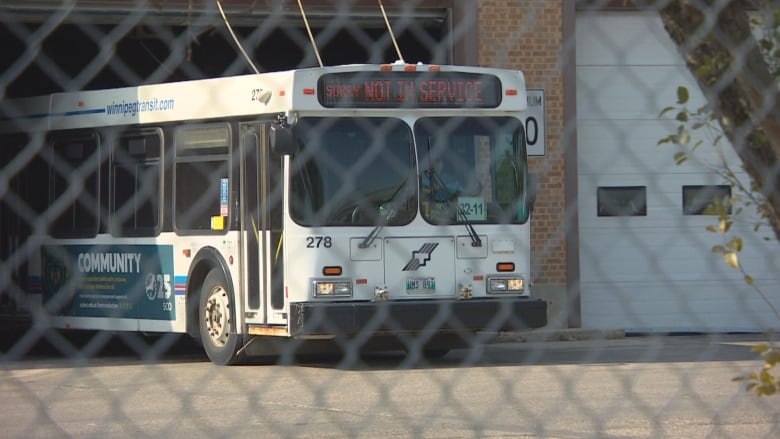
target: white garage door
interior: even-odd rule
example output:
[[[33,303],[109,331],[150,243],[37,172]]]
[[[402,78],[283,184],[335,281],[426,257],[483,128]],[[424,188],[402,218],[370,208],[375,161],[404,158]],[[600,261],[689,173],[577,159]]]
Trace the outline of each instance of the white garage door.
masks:
[[[777,316],[755,290],[745,284],[742,273],[729,268],[710,250],[723,239],[704,228],[718,220],[713,216],[684,213],[684,205],[696,211],[698,199],[730,191],[711,169],[717,162],[713,147],[700,147],[696,159],[678,167],[674,162],[674,146],[657,146],[658,140],[676,130],[676,122],[658,119],[662,108],[675,104],[678,85],[689,86],[693,109],[704,102],[694,83],[656,14],[635,12],[608,12],[578,16],[576,24],[579,220],[582,323],[587,328],[624,328],[631,332],[754,331],[780,326]],[[780,309],[780,243],[766,243],[763,238],[772,234],[768,228],[755,234],[747,217],[734,230],[746,240],[741,262],[775,306]],[[731,164],[737,161],[726,144]]]

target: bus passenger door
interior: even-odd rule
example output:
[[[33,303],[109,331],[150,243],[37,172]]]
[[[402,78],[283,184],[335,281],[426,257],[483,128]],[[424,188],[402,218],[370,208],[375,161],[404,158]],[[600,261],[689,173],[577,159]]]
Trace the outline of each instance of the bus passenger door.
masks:
[[[241,124],[242,142],[242,160],[241,164],[242,184],[241,229],[245,238],[245,256],[242,268],[245,279],[247,323],[263,324],[286,323],[286,320],[281,320],[284,298],[282,276],[283,271],[281,249],[282,210],[281,157],[271,157],[267,141],[267,124]]]
[[[261,181],[263,162],[263,146],[261,142],[262,126],[254,124],[241,124],[241,133],[242,145],[240,161],[242,192],[242,200],[240,208],[240,214],[241,222],[240,227],[244,241],[244,256],[241,271],[244,277],[246,323],[265,323],[267,319],[267,306],[262,299],[267,272],[268,248],[266,234],[267,227],[260,213]]]

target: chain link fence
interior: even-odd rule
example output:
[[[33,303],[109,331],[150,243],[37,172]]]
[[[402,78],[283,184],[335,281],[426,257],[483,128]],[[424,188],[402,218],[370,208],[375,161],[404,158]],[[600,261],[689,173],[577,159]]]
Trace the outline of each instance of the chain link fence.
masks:
[[[0,151],[0,402],[3,436],[18,437],[777,437],[780,427],[777,395],[758,397],[744,385],[773,382],[772,355],[761,356],[750,348],[774,339],[764,331],[780,328],[776,199],[777,192],[777,37],[780,8],[774,2],[446,1],[223,2],[224,19],[215,1],[50,1],[0,1],[0,126],[14,120],[31,131],[2,136]],[[443,307],[427,309],[421,335],[397,334],[382,340],[381,353],[364,356],[368,332],[334,340],[338,354],[319,340],[281,342],[275,336],[249,342],[198,331],[198,306],[220,307],[218,296],[177,310],[188,314],[187,334],[141,333],[127,327],[85,331],[55,327],[50,315],[72,307],[64,293],[45,305],[29,299],[46,279],[28,280],[25,274],[50,261],[37,253],[47,234],[67,239],[87,228],[139,240],[148,231],[215,230],[206,194],[223,194],[220,182],[263,154],[257,150],[234,162],[221,148],[232,138],[268,135],[257,125],[225,128],[212,124],[197,133],[175,126],[131,132],[108,128],[97,137],[79,130],[77,143],[36,129],[36,117],[18,121],[33,96],[201,79],[353,63],[389,64],[400,58],[410,64],[465,64],[523,70],[534,97],[528,104],[543,114],[521,128],[543,130],[545,145],[529,145],[531,169],[538,184],[531,224],[532,294],[546,302],[548,326],[530,331],[528,321],[495,317],[482,332],[465,331],[469,317]],[[300,225],[317,227],[326,221],[377,230],[411,222],[418,214],[417,182],[405,179],[417,159],[392,148],[412,143],[401,125],[357,116],[358,123],[348,126],[314,119],[300,122],[306,138],[323,145],[362,135],[373,138],[365,151],[308,152],[290,160],[290,168],[307,176],[290,190],[311,198],[330,189],[335,195],[317,208],[290,210]],[[227,368],[211,365],[202,345],[210,340],[241,344],[239,351],[276,353],[247,359],[250,365]],[[210,153],[195,159],[180,158],[153,141],[170,136],[199,138]],[[355,202],[342,209],[331,206],[357,192],[379,189],[381,179],[395,191],[381,196],[393,214]],[[747,20],[726,22],[747,28],[760,49],[745,40],[744,31],[719,25],[717,12],[745,7]],[[253,176],[272,204],[269,219],[280,210],[283,195],[270,177]],[[367,328],[401,329],[389,310],[365,324]],[[187,214],[175,218],[151,199],[161,192]],[[276,255],[288,245],[275,232],[281,225],[263,224]],[[160,171],[169,160],[188,181],[178,185]],[[514,123],[498,118],[480,129],[514,133]],[[420,129],[443,135],[458,131],[457,125],[436,122]],[[429,144],[427,155],[446,157],[461,146]],[[79,249],[113,248],[99,235],[93,245],[78,239]],[[449,324],[449,338],[439,340],[429,329]],[[268,306],[284,303],[283,289],[275,286]],[[462,177],[474,165],[455,162],[448,166]],[[30,169],[44,172],[49,182],[22,177]],[[386,243],[386,258],[409,259]],[[120,193],[120,180],[134,182],[134,193]],[[761,371],[765,373],[737,384],[730,380]],[[110,159],[96,145],[115,145]],[[135,291],[149,291],[146,279],[138,279]],[[338,323],[320,320],[319,327],[338,329]],[[432,243],[415,244],[430,257]],[[222,234],[208,238],[208,245],[219,246]],[[135,141],[146,141],[141,159]],[[203,273],[201,282],[221,283]],[[512,222],[503,210],[498,223]],[[112,217],[104,223],[83,218]]]

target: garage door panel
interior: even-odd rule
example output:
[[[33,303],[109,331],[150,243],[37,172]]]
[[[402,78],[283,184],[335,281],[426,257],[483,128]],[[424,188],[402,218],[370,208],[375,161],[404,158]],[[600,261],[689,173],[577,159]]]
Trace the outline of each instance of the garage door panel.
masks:
[[[664,29],[658,14],[636,14],[621,12],[601,12],[599,13],[583,13],[578,16],[576,26],[576,65],[615,65],[619,64],[638,65],[658,65],[683,64],[675,46]]]
[[[580,182],[580,189],[578,193],[579,218],[582,230],[591,229],[611,229],[618,232],[656,228],[664,228],[668,232],[669,228],[679,228],[681,232],[687,233],[687,230],[704,230],[708,225],[717,224],[717,217],[705,215],[683,215],[683,185],[687,183],[697,185],[722,184],[721,181],[710,182],[691,179],[689,181],[675,182],[675,174],[658,174],[659,179],[666,179],[670,181],[649,181],[630,175],[610,178],[602,176],[594,179]],[[626,187],[628,186],[644,186],[646,192],[647,216],[619,217],[598,217],[598,188]],[[749,220],[753,215],[748,212],[743,213],[745,231],[752,233],[752,226]]]
[[[720,332],[725,331],[753,331],[757,328],[780,328],[780,324],[767,305],[743,283],[735,282],[729,284],[698,282],[659,282],[655,283],[582,283],[582,297],[583,325],[592,328],[623,328],[629,331],[645,332],[692,331]],[[780,283],[776,282],[767,286],[776,290],[780,287]],[[775,298],[772,305],[780,308],[780,300]]]
[[[674,154],[682,149],[672,144],[657,144],[662,138],[677,131],[678,122],[657,119],[631,121],[619,120],[607,121],[579,120],[577,125],[578,139],[581,146],[578,150],[578,165],[579,175],[597,174],[602,175],[632,173],[630,174],[667,173],[681,174],[686,173],[705,173],[710,175],[713,168],[720,166],[721,156],[730,163],[739,163],[738,157],[729,143],[723,141],[720,148],[713,147],[712,142],[703,131],[694,133],[692,143],[702,141],[702,145],[694,151],[689,153],[690,159],[681,165],[675,163]],[[735,170],[740,171],[738,165]]]
[[[658,66],[638,66],[634,65],[608,66],[578,66],[577,86],[578,92],[577,107],[578,119],[606,119],[611,120],[632,119],[656,119],[664,108],[676,104],[678,86],[687,86],[691,92],[689,104],[690,108],[697,109],[706,103],[701,93],[695,93],[698,89],[694,80],[683,66],[676,65]]]
[[[615,240],[615,234],[603,231],[599,234],[593,233],[588,236],[588,246],[581,251],[581,281],[628,281],[651,282],[659,278],[683,281],[717,279],[731,279],[738,280],[742,277],[737,270],[727,270],[722,260],[711,252],[712,243],[719,242],[705,235],[671,238],[661,230],[653,234],[635,234]],[[746,256],[745,264],[751,259]]]
[[[713,245],[725,245],[723,236],[706,230],[706,224],[714,224],[717,220],[713,217],[706,218],[689,216],[678,218],[677,223],[664,226],[642,227],[633,224],[635,219],[644,220],[648,218],[599,218],[592,222],[599,227],[580,227],[581,243],[580,262],[582,279],[593,280],[606,276],[613,281],[614,272],[632,278],[641,278],[649,272],[652,277],[661,276],[672,279],[711,278],[728,278],[741,279],[743,275],[739,271],[727,268],[721,256],[712,252]],[[754,231],[749,224],[735,223],[729,236],[740,236],[745,244],[739,256],[744,268],[755,278],[772,279],[780,272],[780,258],[776,246],[766,246],[766,233]],[[691,278],[688,273],[697,273]],[[675,276],[681,272],[683,276]]]
[[[607,249],[583,252],[584,260],[581,264],[581,282],[653,282],[659,279],[677,282],[698,281],[730,281],[743,282],[743,276],[739,270],[728,268],[721,257],[706,250],[697,252],[695,248],[686,252],[679,247],[672,247],[665,251],[655,252],[642,249],[641,256],[630,258],[629,250],[622,248],[623,254],[619,253],[619,249]],[[747,256],[741,259],[743,264],[757,283],[772,283],[776,277],[770,266],[757,257]]]

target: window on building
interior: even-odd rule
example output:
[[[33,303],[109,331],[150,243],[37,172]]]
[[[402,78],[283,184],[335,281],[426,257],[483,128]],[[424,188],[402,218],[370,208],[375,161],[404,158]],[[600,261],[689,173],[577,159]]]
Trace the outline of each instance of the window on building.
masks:
[[[626,216],[647,216],[646,186],[621,186],[619,187],[598,187],[597,192],[597,215],[601,217]]]
[[[224,233],[229,225],[230,196],[229,171],[229,147],[231,140],[230,126],[226,124],[205,124],[179,127],[174,134],[176,158],[174,181],[174,224],[178,233],[201,233],[205,231]]]
[[[111,163],[111,233],[117,236],[157,236],[160,232],[161,219],[162,179],[161,152],[162,148],[162,132],[159,128],[126,133],[121,136],[114,150]]]
[[[732,211],[730,203],[728,201],[731,196],[731,187],[728,185],[687,185],[682,187],[682,202],[684,215],[716,215],[715,205],[724,205],[730,215]]]

